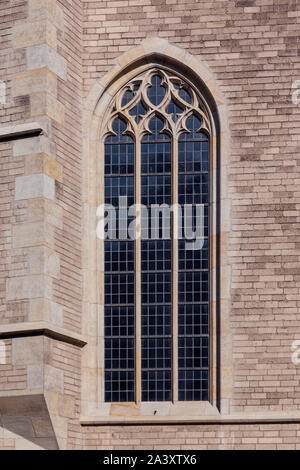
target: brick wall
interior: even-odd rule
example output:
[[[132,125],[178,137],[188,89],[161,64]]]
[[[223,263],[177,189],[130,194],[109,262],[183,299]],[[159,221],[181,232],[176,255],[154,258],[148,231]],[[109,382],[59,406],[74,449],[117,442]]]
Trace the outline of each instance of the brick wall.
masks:
[[[16,302],[7,304],[5,300],[6,294],[6,279],[14,272],[22,272],[25,267],[23,254],[19,251],[13,250],[12,243],[12,224],[21,220],[24,215],[24,204],[20,202],[16,204],[14,200],[15,176],[25,173],[22,158],[12,158],[12,142],[0,142],[0,254],[0,323],[12,323],[26,321],[26,315],[27,307],[26,302]],[[15,4],[7,0],[2,0],[0,6],[0,80],[4,82],[6,89],[5,104],[0,104],[0,124],[5,126],[28,117],[29,109],[29,101],[27,97],[13,98],[11,93],[12,81],[12,75],[18,71],[24,71],[25,55],[23,50],[14,51],[12,44],[12,25],[26,19],[26,1]]]

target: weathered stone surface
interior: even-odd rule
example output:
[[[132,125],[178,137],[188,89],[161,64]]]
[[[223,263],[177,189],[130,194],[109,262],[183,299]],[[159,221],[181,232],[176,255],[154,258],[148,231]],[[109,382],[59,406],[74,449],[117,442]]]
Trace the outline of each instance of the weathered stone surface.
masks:
[[[42,44],[46,43],[54,49],[56,49],[57,45],[57,34],[56,27],[49,21],[45,20],[45,21],[20,24],[13,26],[13,46],[15,49],[22,48],[30,46]]]
[[[42,364],[38,364],[36,365],[29,365],[27,368],[27,385],[29,390],[36,390],[34,389],[42,390],[44,385],[44,365]]]
[[[55,199],[55,180],[46,174],[31,174],[33,175],[24,176],[16,178],[15,199],[17,201],[28,199],[38,198],[42,197],[54,201]]]
[[[53,227],[49,224],[41,222],[29,222],[25,224],[19,224],[13,227],[13,245],[15,248],[28,247],[35,246],[41,244],[52,248],[54,244],[54,240]]]
[[[13,76],[13,95],[14,97],[26,95],[30,95],[36,93],[46,92],[56,97],[57,93],[57,76],[52,72],[46,68],[42,68],[42,69],[25,72],[20,73]]]
[[[63,227],[63,209],[52,201],[48,199],[40,198],[35,199],[28,200],[28,223],[36,223],[36,226],[29,226],[27,231],[31,232],[38,228],[39,224],[36,222],[45,222],[47,229],[47,235],[45,239],[52,240],[51,234],[50,227],[56,227],[62,229]]]
[[[31,276],[11,278],[7,280],[7,284],[6,297],[8,301],[17,300],[29,299],[42,298],[51,299],[52,295],[52,280],[50,277],[43,275],[29,275]]]
[[[50,0],[43,0],[43,3],[41,4],[40,0],[28,0],[29,18],[32,21],[43,21],[47,19],[58,28],[61,30],[64,30],[64,14],[62,9],[56,1]]]
[[[37,418],[32,418],[32,423],[36,437],[41,438],[46,438],[50,436],[54,436],[54,433],[52,425],[50,420],[44,417],[35,417]]]
[[[73,419],[75,416],[75,401],[74,397],[69,397],[63,395],[59,397],[58,406],[58,411],[60,416],[69,418]]]
[[[20,139],[21,136],[24,136],[32,134],[39,133],[43,131],[43,126],[41,123],[35,122],[28,122],[30,123],[18,124],[9,126],[1,127],[0,128],[0,138],[3,139],[7,138],[7,139],[15,137],[16,138]]]
[[[21,395],[17,397],[13,396],[9,397],[0,397],[0,406],[1,420],[3,416],[11,417],[20,416],[36,416],[46,415],[47,411],[44,398],[42,395]]]
[[[34,155],[29,155],[25,157],[25,174],[32,174],[43,173],[56,180],[62,182],[63,172],[62,166],[55,160],[51,157],[45,154],[32,154]]]
[[[20,139],[13,142],[13,153],[14,157],[17,157],[44,153],[50,156],[55,155],[55,147],[54,143],[50,141],[48,137],[43,135],[37,137],[24,139]]]
[[[63,326],[63,310],[62,306],[48,299],[31,299],[30,302],[28,317],[28,320],[33,322],[42,321],[46,321],[52,324],[59,326]]]
[[[64,376],[63,371],[60,370],[49,365],[45,365],[45,389],[48,390],[63,394],[64,390]]]
[[[14,450],[42,450],[46,449],[57,450],[58,448],[57,441],[53,429],[47,406],[44,397],[36,394],[31,396],[5,397],[0,397],[0,442],[5,442],[7,446],[9,443],[14,442]]]
[[[31,420],[29,417],[7,417],[3,416],[2,419],[3,426],[10,431],[17,434],[25,436],[29,439],[35,437],[35,435]]]
[[[64,107],[62,103],[61,103],[54,97],[50,94],[46,92],[35,93],[31,94],[30,98],[31,108],[31,117],[43,116],[45,115],[49,117],[60,124],[63,124],[64,120]]]
[[[26,48],[27,64],[27,69],[30,70],[40,69],[45,67],[47,68],[56,75],[63,80],[67,80],[67,64],[65,59],[60,55],[56,51],[46,44],[42,44]]]
[[[14,338],[12,341],[12,363],[15,365],[40,365],[43,363],[44,343],[44,338],[42,336],[37,337]]]
[[[44,274],[54,278],[59,279],[60,275],[60,259],[58,254],[54,251],[46,247],[40,246],[35,247],[30,247],[28,250],[28,262],[29,272],[31,275],[38,274]]]

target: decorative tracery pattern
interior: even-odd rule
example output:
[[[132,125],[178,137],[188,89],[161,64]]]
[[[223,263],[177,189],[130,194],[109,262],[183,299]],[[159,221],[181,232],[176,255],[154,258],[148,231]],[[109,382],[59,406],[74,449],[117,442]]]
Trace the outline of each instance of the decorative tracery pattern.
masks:
[[[108,109],[107,118],[103,132],[104,136],[108,134],[115,134],[113,127],[114,120],[118,117],[123,118],[127,125],[125,133],[134,136],[135,139],[144,134],[151,133],[150,126],[150,121],[155,115],[161,118],[164,124],[161,133],[168,133],[173,137],[179,137],[182,133],[189,132],[187,125],[187,120],[192,116],[198,117],[201,131],[210,134],[210,125],[208,117],[200,97],[193,88],[180,78],[160,69],[152,69],[142,75],[134,79],[128,84],[120,90]]]
[[[105,402],[154,401],[208,401],[209,389],[209,234],[209,149],[210,121],[201,97],[193,87],[181,78],[162,69],[154,68],[135,78],[121,89],[111,101],[104,119],[102,130],[105,152],[105,202],[119,209],[118,198],[126,195],[128,206],[142,204],[150,213],[150,206],[160,205],[203,206],[204,243],[201,249],[187,251],[188,235],[178,241],[175,236],[176,208],[174,212],[171,238],[162,240],[161,229],[153,231],[152,220],[147,216],[147,237],[141,241],[127,240],[121,237],[121,215],[117,215],[117,240],[104,242],[105,265]],[[142,227],[144,219],[142,214],[141,219]]]

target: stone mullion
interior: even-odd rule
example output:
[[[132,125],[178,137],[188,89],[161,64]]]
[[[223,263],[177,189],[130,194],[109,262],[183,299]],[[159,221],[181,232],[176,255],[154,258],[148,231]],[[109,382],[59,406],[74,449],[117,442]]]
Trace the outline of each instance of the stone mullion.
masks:
[[[141,317],[142,313],[141,306],[141,207],[140,209],[141,201],[141,136],[136,134],[135,149],[135,193],[136,215],[136,230],[135,253],[135,395],[135,400],[137,404],[141,403],[141,328]]]

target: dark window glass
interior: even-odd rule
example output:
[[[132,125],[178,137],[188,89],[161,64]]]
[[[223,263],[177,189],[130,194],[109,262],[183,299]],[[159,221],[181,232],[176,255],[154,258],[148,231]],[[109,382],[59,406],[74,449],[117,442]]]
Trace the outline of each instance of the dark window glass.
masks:
[[[180,173],[197,173],[201,172],[208,173],[208,144],[207,140],[195,141],[191,141],[187,140],[186,134],[183,134],[179,142],[178,166]]]
[[[208,370],[193,369],[195,370],[179,370],[179,401],[207,401],[209,397],[209,392],[208,385],[209,381],[208,376]]]
[[[208,200],[209,196],[208,191],[208,173],[204,174],[180,174],[179,176],[178,197],[180,205],[187,204],[208,204]]]
[[[204,247],[200,250],[192,250],[194,249],[186,250],[186,240],[179,240],[179,271],[192,271],[203,270],[207,271],[209,267],[209,261],[208,242],[207,238],[204,242]]]
[[[147,241],[142,241],[142,272],[153,271],[162,271],[166,272],[171,270],[171,255],[172,257],[171,248],[171,240],[151,240]]]
[[[174,86],[177,91],[178,89],[178,93],[180,97],[180,98],[187,102],[189,104],[193,103],[192,102],[192,99],[190,93],[183,87],[176,83],[174,83]]]
[[[155,204],[166,204],[171,205],[171,175],[167,176],[161,175],[153,175],[149,176],[142,176],[142,185],[141,189],[142,193],[141,201],[143,205],[148,206]]]
[[[171,115],[174,122],[178,122],[177,121],[184,110],[183,109],[180,105],[173,100],[172,100],[170,104],[167,106],[166,111],[167,113]]]
[[[122,102],[121,106],[123,107],[131,101],[135,96],[137,91],[138,91],[139,87],[139,85],[135,84],[131,89],[127,89],[124,94],[122,98]]]
[[[105,246],[105,273],[114,272],[119,272],[134,271],[134,244],[130,241],[106,241]]]
[[[144,305],[142,308],[142,335],[144,338],[155,337],[169,337],[171,334],[171,305]]]
[[[208,337],[195,337],[183,337],[179,338],[178,346],[179,354],[179,369],[202,369],[208,367]]]
[[[105,349],[106,353],[105,358],[105,366],[106,370],[113,369],[133,369],[134,365],[134,339],[122,338],[105,338]]]
[[[135,368],[141,366],[141,385],[142,401],[171,401],[173,397],[172,388],[172,359],[173,355],[172,320],[172,296],[173,268],[178,269],[178,394],[179,401],[200,401],[209,399],[209,304],[210,300],[209,221],[210,193],[209,143],[207,135],[201,131],[202,118],[194,113],[185,121],[186,131],[180,135],[178,142],[178,200],[184,217],[191,211],[192,217],[188,221],[184,218],[183,239],[178,240],[178,266],[172,266],[173,234],[169,225],[166,238],[163,223],[163,208],[172,206],[173,183],[172,166],[172,139],[159,115],[153,114],[146,133],[137,145],[141,145],[141,202],[149,211],[141,214],[143,226],[147,226],[147,238],[143,238],[141,244],[141,364],[135,364],[135,333],[135,241],[120,236],[124,225],[128,226],[134,217],[125,215],[120,205],[120,197],[127,198],[127,207],[135,203],[135,145],[132,136],[127,133],[127,124],[123,118],[117,117],[112,124],[113,134],[105,139],[105,203],[114,206],[117,210],[107,209],[107,214],[115,217],[116,239],[106,239],[104,243],[104,292],[105,306],[104,310],[105,344],[105,402],[129,402],[135,400]],[[184,106],[182,100],[192,105],[192,95],[179,82],[174,84],[174,97],[165,109],[175,123],[181,118]],[[138,103],[134,101],[139,85],[132,87],[122,95],[122,106],[128,105],[129,113],[138,124],[148,111],[145,96]],[[161,76],[157,73],[151,78],[151,84],[147,89],[147,95],[154,108],[162,103],[166,95],[166,89]],[[195,232],[200,212],[203,227],[203,240],[194,247],[190,235]],[[153,204],[160,210],[158,229],[154,224]],[[109,235],[113,235],[113,228]]]
[[[134,338],[134,306],[105,306],[105,337],[123,337],[127,338],[130,337]]]
[[[154,370],[148,371],[142,370],[142,401],[150,402],[153,401],[170,401],[172,398],[171,390],[172,384],[172,378],[170,370]]]
[[[134,393],[135,385],[134,378],[135,380],[134,371],[119,370],[117,371],[111,371],[105,370],[105,402],[129,402],[134,401]]]
[[[116,135],[107,137],[105,141],[105,175],[125,175],[129,174],[133,175],[134,171],[134,146],[132,137],[125,134],[127,127],[125,121],[118,117],[113,123],[112,128]]]
[[[178,309],[178,332],[180,337],[195,336],[208,336],[209,321],[208,308],[208,304],[179,304]]]
[[[112,205],[116,208],[119,206],[119,200],[120,196],[127,196],[127,203],[130,207],[134,202],[134,177],[105,177],[105,203]]]
[[[143,116],[147,113],[147,109],[141,101],[138,104],[130,110],[130,115],[134,117],[136,122],[139,123]]]
[[[192,204],[194,208],[193,216],[186,229],[195,230],[196,216],[196,207],[200,204],[204,206],[202,223],[204,224],[203,234],[204,238],[198,249],[191,249],[187,244],[191,240],[183,239],[178,242],[178,373],[179,401],[193,401],[208,400],[209,388],[208,372],[209,368],[209,240],[209,224],[208,211],[210,201],[209,188],[209,155],[208,140],[205,134],[198,132],[201,125],[200,119],[194,115],[187,119],[186,125],[189,132],[184,133],[179,140],[178,189],[179,205]]]

